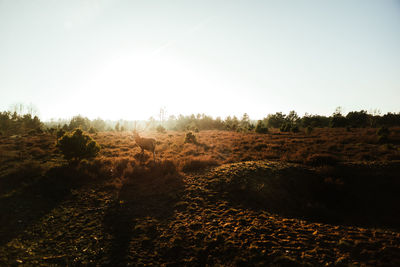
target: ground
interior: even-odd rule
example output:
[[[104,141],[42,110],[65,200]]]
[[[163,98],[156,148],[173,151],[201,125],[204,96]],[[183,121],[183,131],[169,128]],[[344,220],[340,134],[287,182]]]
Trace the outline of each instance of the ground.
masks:
[[[378,144],[371,130],[361,129],[362,134],[356,145],[344,140],[355,138],[356,133],[343,130],[330,143],[326,133],[315,133],[314,138],[303,134],[284,134],[271,133],[266,135],[211,131],[197,134],[197,144],[184,144],[184,133],[147,134],[159,140],[156,165],[148,155],[142,156],[128,133],[101,133],[92,137],[103,147],[100,157],[74,166],[68,165],[56,151],[55,138],[50,135],[1,137],[0,196],[0,265],[47,265],[156,266],[215,266],[317,266],[326,265],[349,266],[400,266],[399,196],[398,198],[400,165],[397,159],[399,149],[395,134],[390,144]],[[288,157],[288,151],[296,152],[296,144],[305,156]],[[331,153],[328,148],[334,145],[339,148]],[[357,160],[349,161],[353,155]]]

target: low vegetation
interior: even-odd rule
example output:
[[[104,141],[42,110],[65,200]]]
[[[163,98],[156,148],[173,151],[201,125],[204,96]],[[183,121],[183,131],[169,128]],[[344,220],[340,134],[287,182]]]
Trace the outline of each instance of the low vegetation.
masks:
[[[83,133],[82,129],[75,129],[73,132],[64,134],[60,139],[57,146],[65,158],[66,159],[73,162],[78,162],[83,159],[87,159],[94,158],[98,154],[100,150],[100,146],[88,135]]]
[[[148,150],[142,152],[129,128],[123,122],[109,131],[98,131],[91,121],[74,118],[72,125],[81,129],[71,129],[68,124],[61,127],[47,128],[43,126],[23,129],[4,130],[0,136],[0,226],[0,266],[21,265],[102,265],[115,266],[138,265],[160,265],[304,266],[342,265],[395,266],[400,264],[399,219],[398,174],[400,170],[400,127],[387,126],[358,128],[360,123],[336,127],[340,118],[333,128],[322,128],[311,122],[315,119],[325,122],[323,117],[308,116],[309,124],[304,126],[301,118],[290,112],[289,116],[279,114],[260,121],[253,127],[248,117],[238,120],[233,117],[221,122],[224,130],[207,130],[204,125],[217,122],[202,116],[180,126],[184,131],[174,131],[167,127],[141,132],[142,138],[155,138],[156,161]],[[281,132],[279,122],[283,117],[290,130]],[[351,114],[347,119],[354,119],[357,114]]]

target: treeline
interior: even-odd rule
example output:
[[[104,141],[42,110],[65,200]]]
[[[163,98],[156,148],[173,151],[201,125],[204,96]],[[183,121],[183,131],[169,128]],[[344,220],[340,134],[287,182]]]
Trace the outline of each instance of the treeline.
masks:
[[[19,114],[16,112],[5,111],[0,113],[0,135],[7,134],[19,134],[32,132],[30,133],[40,133],[43,131],[44,125],[37,116],[32,116],[32,114]]]
[[[172,117],[162,125],[168,129],[179,130],[207,130],[211,129],[241,131],[248,131],[267,132],[269,128],[277,128],[283,131],[297,131],[301,128],[322,128],[329,127],[333,128],[344,127],[358,128],[373,127],[373,128],[385,126],[386,127],[400,126],[400,113],[389,113],[382,115],[376,115],[370,114],[365,110],[349,112],[346,116],[338,110],[330,116],[314,115],[307,114],[301,117],[294,111],[290,111],[287,115],[281,112],[270,114],[261,120],[255,121],[250,119],[246,113],[240,118],[228,116],[224,121],[218,117],[215,119],[209,116],[202,114],[187,116]]]
[[[310,127],[317,127],[321,128],[328,127],[334,128],[345,127],[358,128],[373,127],[373,128],[385,126],[386,127],[400,126],[400,113],[387,113],[383,115],[376,115],[370,114],[365,110],[349,112],[346,116],[341,113],[340,109],[337,109],[331,116],[311,115],[307,114],[300,118],[295,111],[291,111],[287,115],[280,112],[269,115],[261,121],[269,128],[281,128],[287,125],[305,128]]]
[[[65,130],[72,130],[76,128],[80,128],[86,131],[92,130],[99,131],[120,131],[143,130],[156,130],[160,131],[167,130],[185,131],[218,130],[241,131],[248,131],[267,132],[269,128],[277,128],[283,131],[296,131],[302,128],[318,128],[333,127],[331,128],[344,127],[358,128],[365,127],[387,127],[400,126],[400,113],[388,113],[384,115],[373,115],[363,110],[350,112],[345,116],[338,110],[330,116],[314,115],[307,114],[301,117],[294,111],[290,111],[287,115],[281,112],[270,114],[261,120],[256,121],[250,119],[249,114],[245,114],[239,118],[235,116],[229,116],[224,119],[218,117],[214,118],[205,114],[170,116],[165,120],[156,120],[152,117],[146,121],[128,121],[124,120],[114,121],[105,121],[99,118],[91,121],[87,118],[79,115],[72,118],[69,122],[62,125],[55,122],[45,124],[51,127],[63,128]]]
[[[59,129],[66,131],[71,131],[77,128],[94,133],[95,132],[109,131],[156,130],[160,132],[167,130],[187,131],[216,130],[241,131],[245,132],[254,131],[261,133],[266,133],[271,128],[277,128],[284,132],[290,131],[296,132],[303,128],[304,129],[331,127],[348,127],[352,128],[369,127],[387,127],[400,126],[400,113],[389,113],[382,115],[369,114],[366,110],[348,112],[350,113],[344,116],[338,108],[331,116],[314,115],[306,114],[301,118],[295,111],[291,111],[287,114],[280,112],[274,114],[270,114],[261,120],[256,121],[251,119],[246,113],[239,118],[235,116],[229,116],[224,119],[219,117],[215,118],[204,114],[171,116],[167,119],[160,120],[156,120],[152,117],[145,121],[129,121],[125,120],[113,121],[106,121],[99,118],[92,120],[80,115],[76,116],[69,120],[61,120],[42,123],[38,117],[30,114],[19,114],[16,112],[5,111],[0,113],[0,134],[17,134],[47,131],[53,132]]]

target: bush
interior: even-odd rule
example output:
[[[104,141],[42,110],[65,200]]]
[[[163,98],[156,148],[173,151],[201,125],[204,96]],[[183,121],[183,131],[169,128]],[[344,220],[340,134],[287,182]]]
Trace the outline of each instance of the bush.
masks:
[[[383,126],[384,127],[379,128],[377,132],[378,138],[378,142],[381,143],[387,143],[389,141],[389,137],[390,131],[387,127]]]
[[[255,128],[255,132],[260,133],[268,133],[268,128],[265,126],[264,125],[262,121],[260,120],[259,119]]]
[[[280,130],[282,132],[290,132],[291,128],[291,124],[289,123],[285,123],[281,125]]]
[[[63,135],[64,137],[65,131],[64,129],[63,129],[59,129],[56,134],[57,140],[60,139]]]
[[[88,159],[97,156],[100,150],[100,146],[89,136],[83,133],[81,129],[75,129],[75,132],[65,134],[60,140],[58,146],[61,152],[67,160],[71,161],[75,161],[79,162],[83,159]]]
[[[331,117],[330,124],[331,127],[334,128],[342,127],[346,127],[348,123],[346,117],[344,117],[340,114],[335,114],[335,115]]]
[[[189,133],[186,133],[185,140],[184,142],[186,143],[190,143],[197,144],[197,140],[195,135],[191,132],[187,132]]]
[[[313,132],[313,127],[309,126],[306,128],[306,134],[309,135]]]
[[[89,132],[90,134],[94,134],[98,132],[97,131],[93,126],[91,128],[90,126]]]
[[[299,127],[295,124],[290,126],[292,127],[290,128],[291,132],[296,133],[300,132],[299,131]]]
[[[388,136],[390,133],[390,131],[387,127],[383,126],[384,127],[380,127],[377,131],[377,135],[380,136],[384,136],[384,135]]]
[[[44,131],[41,129],[43,128],[37,127],[35,130],[37,134],[42,134]]]
[[[161,126],[163,125],[159,125],[156,127],[156,131],[159,133],[166,133],[166,131],[165,127]]]

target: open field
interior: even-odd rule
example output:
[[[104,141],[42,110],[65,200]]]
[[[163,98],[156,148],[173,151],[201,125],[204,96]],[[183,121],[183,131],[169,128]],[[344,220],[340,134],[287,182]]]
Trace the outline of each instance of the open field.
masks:
[[[110,266],[143,265],[176,265],[199,266],[211,265],[244,266],[319,266],[323,265],[400,266],[400,260],[400,161],[400,128],[392,128],[388,142],[380,143],[375,129],[315,129],[311,134],[271,132],[267,134],[245,133],[226,131],[202,131],[196,134],[196,142],[185,143],[185,133],[172,131],[164,133],[148,132],[140,135],[157,139],[155,164],[150,153],[140,154],[140,149],[136,146],[131,132],[98,133],[92,135],[102,148],[98,157],[90,161],[85,160],[76,165],[69,165],[58,152],[55,135],[46,134],[0,137],[0,265],[106,265]]]

